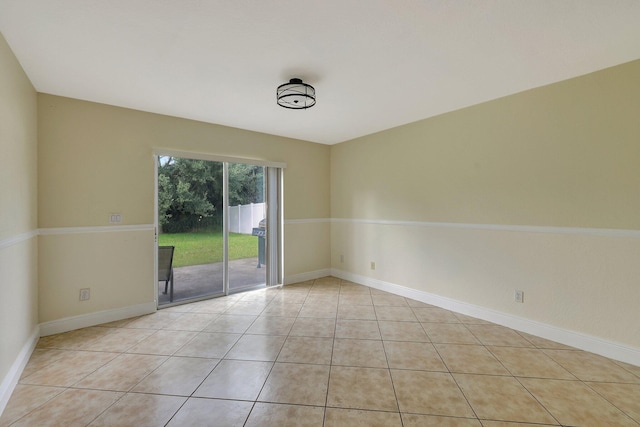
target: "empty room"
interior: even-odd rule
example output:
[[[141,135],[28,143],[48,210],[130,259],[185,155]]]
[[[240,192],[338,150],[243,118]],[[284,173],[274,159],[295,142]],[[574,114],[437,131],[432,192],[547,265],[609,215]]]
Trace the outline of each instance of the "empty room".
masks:
[[[293,1],[271,0],[258,2],[194,1],[0,0],[0,265],[0,426],[465,426],[483,427],[580,426],[640,426],[640,2],[628,0]]]

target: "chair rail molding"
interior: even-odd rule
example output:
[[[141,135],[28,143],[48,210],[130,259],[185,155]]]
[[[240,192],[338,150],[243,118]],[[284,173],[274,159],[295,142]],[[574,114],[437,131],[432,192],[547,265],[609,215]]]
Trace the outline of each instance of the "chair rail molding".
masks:
[[[0,240],[0,250],[28,240],[39,235],[39,229],[29,231],[13,236]]]
[[[440,228],[468,229],[481,230],[506,231],[530,233],[565,234],[572,234],[607,237],[623,237],[640,238],[640,230],[632,229],[612,229],[602,228],[568,227],[542,226],[516,225],[488,224],[465,223],[429,222],[376,219],[350,218],[331,218],[332,223],[372,224],[379,225],[387,225],[417,227]]]

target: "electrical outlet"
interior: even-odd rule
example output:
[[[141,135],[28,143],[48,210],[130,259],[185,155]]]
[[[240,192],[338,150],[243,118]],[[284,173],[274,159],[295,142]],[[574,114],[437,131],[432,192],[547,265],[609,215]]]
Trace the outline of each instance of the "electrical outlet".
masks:
[[[80,293],[79,300],[81,301],[85,301],[90,299],[90,288],[82,288],[84,289],[80,289]]]
[[[515,290],[514,293],[514,298],[515,302],[519,303],[523,303],[524,301],[524,292],[521,290]]]
[[[122,214],[120,213],[111,213],[109,216],[109,223],[112,224],[117,224],[122,223]]]
[[[340,262],[343,263],[344,263],[344,256],[342,253],[340,256]]]
[[[376,265],[375,262],[371,261],[370,264],[370,268],[371,270],[375,270],[376,269]]]

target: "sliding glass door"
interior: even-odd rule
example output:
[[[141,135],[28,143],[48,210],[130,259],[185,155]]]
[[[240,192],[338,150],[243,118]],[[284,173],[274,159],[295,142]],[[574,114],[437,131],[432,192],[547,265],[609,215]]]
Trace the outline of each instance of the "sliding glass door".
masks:
[[[228,166],[228,255],[228,273],[229,291],[234,292],[266,284],[266,227],[267,213],[265,199],[265,167],[231,162]]]
[[[158,279],[159,283],[158,304],[163,305],[224,294],[224,167],[223,163],[218,162],[170,156],[157,156],[158,246]]]
[[[245,163],[188,158],[174,155],[162,154],[156,156],[157,242],[158,306],[167,306],[281,283],[281,198],[280,193],[281,169]]]

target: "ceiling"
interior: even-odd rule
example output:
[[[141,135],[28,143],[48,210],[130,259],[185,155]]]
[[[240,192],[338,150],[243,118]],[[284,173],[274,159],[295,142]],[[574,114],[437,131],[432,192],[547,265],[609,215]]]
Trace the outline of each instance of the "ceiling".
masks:
[[[329,145],[640,58],[640,0],[623,0],[225,0],[0,0],[0,29],[38,92],[42,92],[290,137]],[[296,76],[316,87],[318,105],[308,110],[288,110],[276,105],[276,87]]]

